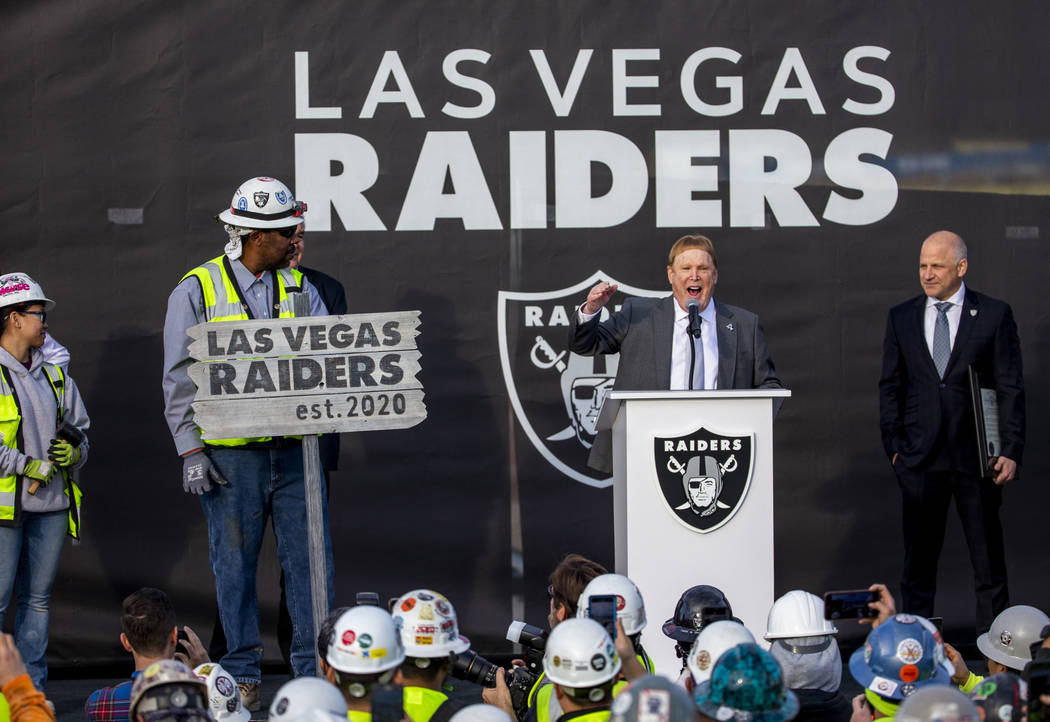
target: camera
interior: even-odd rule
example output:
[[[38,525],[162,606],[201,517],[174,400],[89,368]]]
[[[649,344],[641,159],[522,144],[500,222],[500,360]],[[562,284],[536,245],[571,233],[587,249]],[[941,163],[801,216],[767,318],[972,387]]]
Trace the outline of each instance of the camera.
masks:
[[[542,661],[546,643],[547,631],[520,621],[513,621],[508,628],[507,640],[525,647],[524,666],[516,666],[505,671],[505,678],[510,693],[512,705],[518,718],[523,720],[528,708],[528,694],[542,673]],[[485,687],[496,687],[497,666],[470,649],[463,653],[450,655],[449,673],[454,678],[476,683]]]

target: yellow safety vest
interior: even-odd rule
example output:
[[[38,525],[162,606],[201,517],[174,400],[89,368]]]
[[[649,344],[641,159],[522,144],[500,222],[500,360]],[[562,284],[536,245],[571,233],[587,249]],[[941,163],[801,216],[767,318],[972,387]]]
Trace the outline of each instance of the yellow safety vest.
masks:
[[[3,435],[3,444],[9,448],[15,448],[24,453],[21,430],[22,415],[18,399],[6,368],[0,367],[0,431]],[[21,522],[21,497],[22,477],[15,473],[0,478],[0,526],[18,526]],[[64,492],[70,500],[68,518],[68,533],[75,539],[79,538],[80,526],[79,510],[82,496],[80,488],[73,480],[71,472],[67,468],[58,467],[64,483]],[[60,367],[44,362],[42,369],[56,397],[57,407],[57,425],[61,424],[64,411],[64,399],[65,377]]]
[[[537,722],[555,722],[567,717],[573,720],[583,720],[587,722],[605,722],[610,717],[610,711],[608,706],[589,712],[582,711],[567,713],[563,712],[555,719],[551,719],[550,712],[550,699],[553,695],[553,684],[546,684],[538,693],[536,699],[537,706],[536,711]]]
[[[233,275],[232,267],[227,256],[223,255],[209,261],[188,272],[181,281],[194,276],[200,283],[207,322],[251,320],[249,308]],[[296,269],[282,268],[273,273],[274,291],[273,310],[276,318],[291,318],[295,316],[293,304],[287,294],[301,291],[303,274]],[[272,437],[213,439],[202,442],[210,446],[234,447],[254,443],[270,441]]]
[[[403,708],[413,722],[428,722],[440,706],[447,701],[448,697],[444,693],[426,688],[411,686],[404,686],[403,691]]]
[[[655,675],[655,669],[652,661],[643,648],[640,653],[635,656],[645,669],[648,675]],[[627,680],[620,680],[614,686],[612,692],[613,698],[617,697],[622,690],[629,684]]]
[[[370,712],[348,710],[347,716],[350,722],[371,722],[372,716]]]

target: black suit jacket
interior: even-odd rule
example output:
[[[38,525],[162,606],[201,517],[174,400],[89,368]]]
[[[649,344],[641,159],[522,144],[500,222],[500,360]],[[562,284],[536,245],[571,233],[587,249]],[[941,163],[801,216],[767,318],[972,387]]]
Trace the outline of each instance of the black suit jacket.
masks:
[[[890,459],[899,454],[897,464],[920,471],[934,461],[933,453],[946,453],[952,470],[973,474],[980,473],[968,372],[968,366],[973,365],[983,386],[993,384],[997,391],[1002,455],[1020,464],[1024,448],[1025,410],[1021,354],[1017,330],[1010,306],[1005,302],[966,289],[959,326],[943,380],[939,378],[925,339],[924,320],[927,297],[922,295],[890,309],[884,340],[882,372],[879,385],[881,434],[885,451]]]
[[[318,270],[300,266],[298,270],[307,278],[317,291],[325,305],[330,315],[341,315],[347,313],[347,305],[344,287],[338,280]],[[339,448],[339,434],[324,434],[319,440],[319,449],[322,468],[326,471],[334,471],[338,468]]]
[[[584,355],[603,353],[620,353],[620,359],[614,388],[618,390],[657,390],[670,388],[671,359],[676,301],[671,295],[660,299],[632,297],[627,299],[620,310],[602,322],[599,315],[580,325],[577,311],[573,312],[570,319],[569,346],[572,351]],[[782,388],[767,347],[762,327],[756,314],[741,308],[715,302],[718,349],[718,389]],[[608,473],[612,471],[611,435],[607,430],[596,437],[588,462],[592,467]]]

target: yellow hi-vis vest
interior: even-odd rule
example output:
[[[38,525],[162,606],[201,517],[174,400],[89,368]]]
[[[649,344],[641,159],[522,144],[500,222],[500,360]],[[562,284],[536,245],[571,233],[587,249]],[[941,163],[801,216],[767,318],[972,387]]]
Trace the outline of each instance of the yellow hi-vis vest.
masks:
[[[250,320],[252,316],[250,310],[234,277],[228,256],[223,255],[209,261],[188,272],[183,278],[195,277],[200,283],[207,322]],[[301,291],[303,274],[296,269],[282,268],[273,273],[274,296],[272,309],[274,318],[291,318],[295,316],[294,309],[288,294]],[[235,447],[253,443],[270,441],[272,437],[213,439],[202,442],[210,446]]]
[[[403,689],[403,707],[411,722],[429,722],[436,712],[449,698],[444,693],[426,688],[406,685]]]
[[[9,448],[15,448],[24,453],[21,426],[22,417],[20,405],[7,369],[0,366],[0,431],[3,435],[3,444]],[[0,478],[0,526],[19,526],[21,522],[21,497],[22,477],[15,473]],[[64,492],[70,500],[68,518],[68,533],[75,539],[79,538],[80,526],[79,510],[82,494],[69,469],[58,467],[64,483]],[[56,428],[62,422],[64,401],[65,377],[60,367],[44,362],[42,369],[55,395],[58,409]]]

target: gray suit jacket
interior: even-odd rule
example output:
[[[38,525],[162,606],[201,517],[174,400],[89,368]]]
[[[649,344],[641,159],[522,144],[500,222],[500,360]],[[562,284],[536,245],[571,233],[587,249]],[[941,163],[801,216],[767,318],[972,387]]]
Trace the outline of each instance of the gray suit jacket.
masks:
[[[618,390],[664,390],[670,388],[672,338],[675,311],[673,295],[659,299],[633,297],[626,300],[621,310],[600,323],[598,316],[580,325],[577,311],[571,315],[568,345],[572,351],[584,355],[619,353],[620,357],[614,388]],[[783,388],[768,351],[763,330],[757,315],[744,309],[715,302],[719,362],[717,379],[719,389]],[[604,431],[596,437],[588,462],[590,466],[606,473],[612,473],[611,433]]]

